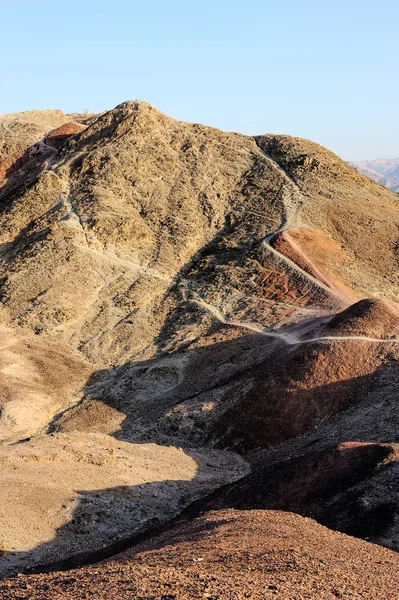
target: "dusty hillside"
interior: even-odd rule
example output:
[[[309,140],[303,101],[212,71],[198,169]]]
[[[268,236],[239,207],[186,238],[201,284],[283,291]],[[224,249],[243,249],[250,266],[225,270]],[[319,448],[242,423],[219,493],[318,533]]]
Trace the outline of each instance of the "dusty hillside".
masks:
[[[0,562],[0,576],[58,563],[88,552],[88,557],[108,546],[116,545],[128,535],[133,539],[143,531],[178,515],[189,503],[217,487],[242,476],[248,471],[244,461],[236,455],[207,450],[185,452],[181,448],[167,447],[154,444],[131,444],[98,434],[74,434],[67,435],[43,435],[22,444],[0,448],[1,479],[0,497],[3,519],[0,524],[3,558]]]
[[[294,269],[262,241],[278,230],[308,224],[344,248],[343,260],[334,262],[337,275],[361,297],[372,295],[395,300],[397,283],[396,226],[398,219],[398,198],[363,178],[333,155],[297,139],[287,155],[321,153],[317,172],[308,177],[307,172],[297,184],[291,168],[265,156],[253,138],[174,121],[143,103],[127,103],[102,116],[61,150],[61,157],[2,215],[2,238],[7,258],[2,286],[3,302],[13,323],[40,330],[40,334],[65,341],[91,361],[106,366],[135,358],[149,358],[158,352],[202,336],[209,327],[206,314],[194,326],[190,323],[199,297],[213,306],[227,321],[240,320],[259,321],[261,326],[272,326],[303,317],[307,310],[320,311],[352,302],[341,290],[331,292],[331,287]],[[376,266],[373,251],[378,251],[383,264]],[[2,192],[4,203],[12,192],[7,189]],[[264,137],[258,145],[267,147]]]
[[[11,328],[1,325],[0,330],[0,408],[1,412],[0,427],[0,443],[12,443],[30,436],[47,427],[49,422],[61,411],[77,403],[80,397],[79,391],[93,372],[93,367],[70,350],[61,346],[43,342],[28,332],[23,335]]]
[[[372,182],[327,150],[311,142],[285,136],[261,136],[258,142],[261,148],[284,169],[295,182],[306,199],[299,214],[298,225],[310,226],[335,240],[347,255],[347,260],[337,261],[336,267],[337,273],[359,293],[363,296],[372,296],[389,298],[396,301],[399,281],[397,266],[397,223],[398,197]]]
[[[4,497],[0,536],[5,542],[0,568],[5,574],[53,563],[53,553],[61,563],[78,553],[90,557],[103,545],[108,549],[175,515],[194,499],[248,475],[249,464],[264,470],[265,489],[273,466],[276,486],[289,458],[303,462],[303,473],[344,442],[395,444],[398,440],[396,410],[399,321],[397,300],[399,197],[361,175],[327,150],[305,140],[269,134],[255,138],[173,120],[143,102],[127,102],[100,116],[61,115],[49,125],[47,110],[37,117],[42,125],[41,138],[20,133],[25,161],[16,162],[0,186],[0,323],[5,340],[0,349],[0,430],[5,468],[0,476]],[[384,503],[397,504],[396,487],[391,488],[395,459],[381,469],[379,459],[363,478],[364,493],[373,495],[373,510],[384,512]],[[343,530],[344,508],[351,514],[352,533],[369,537],[357,526],[366,513],[356,510],[356,490],[346,486],[342,502],[323,488],[338,517],[328,525]],[[137,502],[137,488],[158,480],[157,462],[165,447],[163,467],[168,503],[148,486]],[[288,507],[326,522],[324,514],[305,502],[291,506],[283,488],[271,507]],[[381,528],[374,540],[394,546],[396,509],[392,507],[389,544]],[[197,467],[180,465],[176,457],[196,457]],[[29,505],[29,526],[15,516]],[[138,456],[147,447],[145,476]],[[326,459],[325,477],[336,467]],[[375,493],[381,475],[383,494]],[[45,496],[43,504],[31,499]],[[12,499],[18,494],[18,511]],[[81,470],[77,486],[74,473]]]
[[[58,110],[27,111],[19,113],[7,114],[0,114],[1,147],[0,148],[0,161],[4,160],[21,153],[45,136],[48,132],[70,121],[69,117]]]
[[[240,600],[244,598],[258,599],[311,600],[359,600],[397,600],[399,558],[397,554],[370,544],[331,531],[310,520],[289,513],[254,510],[212,512],[191,521],[181,523],[160,536],[106,562],[79,570],[5,580],[0,583],[0,591],[4,600],[59,600],[92,599],[96,600],[144,598],[159,598],[171,600],[223,599]]]

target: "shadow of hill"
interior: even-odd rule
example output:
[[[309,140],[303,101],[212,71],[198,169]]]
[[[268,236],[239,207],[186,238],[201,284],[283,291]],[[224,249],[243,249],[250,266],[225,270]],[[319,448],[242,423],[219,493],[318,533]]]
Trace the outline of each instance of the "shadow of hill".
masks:
[[[219,427],[218,435],[221,445],[241,453],[245,453],[277,444],[301,435],[337,414],[361,403],[369,390],[379,389],[377,384],[384,380],[385,366],[384,351],[364,341],[321,341],[288,348],[274,354],[269,361],[262,362],[257,368],[252,370],[253,380],[252,385],[244,393],[239,403],[231,406],[223,415],[223,426]]]
[[[399,446],[386,443],[358,442],[343,442],[333,445],[330,441],[322,451],[307,450],[305,455],[287,459],[283,454],[275,464],[257,468],[249,475],[212,493],[208,498],[194,504],[186,511],[191,515],[204,510],[232,508],[241,510],[258,509],[275,509],[293,512],[311,518],[332,529],[351,535],[386,545],[394,549],[399,549],[398,540],[389,543],[389,530],[394,527],[399,514],[397,484],[395,486]]]
[[[95,373],[87,383],[81,403],[55,418],[49,431],[98,431],[114,435],[117,439],[139,442],[152,440],[195,447],[204,445],[231,449],[241,454],[275,445],[300,435],[335,415],[359,404],[367,391],[380,388],[386,372],[382,363],[386,360],[376,344],[368,344],[362,341],[335,341],[327,340],[289,346],[281,340],[266,337],[260,334],[253,334],[226,341],[215,343],[182,353],[178,352],[147,361],[130,363]]]
[[[144,531],[110,544],[105,547],[100,549],[77,553],[70,557],[30,568],[23,571],[24,574],[47,573],[58,571],[66,571],[87,565],[91,565],[110,558],[114,557],[122,552],[129,551],[129,558],[136,554],[136,546],[154,538],[154,544],[156,548],[161,548],[167,546],[176,544],[187,539],[185,534],[175,530],[175,526],[185,520],[185,510],[183,513],[179,514],[163,523],[157,518],[152,519],[146,526]],[[190,531],[190,542],[194,543],[201,540],[205,537],[211,536],[218,528],[231,521],[227,519],[208,520],[194,523],[195,531]]]
[[[227,474],[227,467],[221,468],[220,461],[225,452],[213,451],[213,456],[193,450],[184,451],[197,463],[195,475],[189,481],[168,479],[131,486],[127,485],[78,491],[78,500],[70,520],[57,529],[53,539],[39,545],[29,552],[6,553],[1,561],[8,572],[65,568],[99,560],[129,547],[149,531],[149,535],[156,533],[163,524],[179,514],[197,498],[202,498],[184,513],[188,517],[196,511],[211,508],[281,508],[316,518],[323,523],[345,531],[366,531],[355,518],[357,504],[352,491],[359,482],[366,481],[383,463],[389,454],[385,447],[370,450],[368,446],[364,449],[342,448],[338,462],[324,453],[312,454],[312,448],[307,449],[310,456],[289,462],[283,451],[275,460],[275,464],[261,469],[234,484],[225,483],[241,477],[237,469]],[[188,357],[176,386],[164,392],[171,383],[170,368],[176,369],[182,355],[170,356],[100,372],[90,379],[86,387],[87,400],[115,408],[115,402],[123,401],[116,410],[126,417],[115,437],[132,441],[145,441],[131,436],[134,420],[157,420],[171,404],[188,398],[188,389],[193,396],[211,391],[210,384],[223,388],[222,409],[205,432],[208,445],[230,447],[222,442],[226,427],[225,406],[232,401],[239,419],[236,425],[242,432],[247,426],[252,437],[254,428],[242,389],[229,386],[253,381],[261,363],[269,359],[272,347],[276,351],[276,342],[258,335],[251,335],[196,350]],[[323,421],[336,412],[358,405],[362,398],[355,390],[372,389],[372,385],[381,373],[373,373],[320,387],[318,397],[329,411],[327,415],[313,406],[312,389],[300,397],[305,406],[313,407],[313,414]],[[272,444],[281,421],[281,399],[262,395],[266,418],[259,420],[265,432],[271,433],[267,445]],[[392,500],[387,500],[382,508],[377,508],[372,521],[382,529],[392,524]],[[329,521],[323,509],[333,492],[347,489],[344,505],[339,503],[334,508],[337,518]],[[59,419],[52,425],[62,431],[76,431],[76,422]],[[150,391],[159,378],[164,391],[149,405]],[[285,414],[287,425],[296,418],[295,408],[288,402]],[[137,403],[137,391],[144,378],[146,393]],[[295,350],[277,345],[285,355],[295,357]],[[216,478],[211,477],[209,464],[215,464],[220,471]],[[248,367],[248,356],[252,352],[257,358],[258,364]],[[149,429],[149,440],[159,442],[156,429]],[[177,444],[183,437],[178,427],[173,433]],[[304,423],[303,433],[314,425],[314,421]],[[204,496],[226,484],[205,500]],[[345,520],[349,525],[340,525],[339,515]],[[280,441],[288,438],[280,432]],[[226,363],[230,365],[227,371],[222,368]],[[209,375],[204,382],[204,369]],[[82,431],[88,431],[85,423]],[[224,481],[219,478],[223,471]]]
[[[190,457],[194,470],[186,479],[161,479],[143,482],[134,486],[123,485],[114,487],[73,491],[73,481],[70,490],[66,489],[64,493],[66,503],[71,494],[76,496],[75,507],[70,519],[55,530],[53,538],[32,548],[32,550],[20,552],[3,552],[0,562],[0,572],[3,576],[23,572],[34,572],[58,569],[67,569],[106,558],[159,531],[168,522],[181,513],[184,508],[194,500],[208,493],[218,486],[243,474],[243,463],[227,455],[220,457],[218,452],[197,452],[188,450],[184,452],[185,458]],[[150,471],[145,477],[158,477],[156,471]],[[59,511],[60,507],[54,506],[50,503],[50,512]],[[183,456],[183,452],[176,449],[175,453]],[[36,523],[35,528],[40,528],[40,523]],[[130,468],[136,468],[133,462]],[[44,506],[47,500],[43,499]],[[55,482],[53,486],[60,485]]]
[[[97,371],[88,381],[83,391],[83,399],[80,404],[56,417],[48,431],[89,430],[111,433],[118,439],[130,441],[149,441],[156,438],[156,431],[140,436],[147,426],[150,430],[166,412],[182,402],[193,401],[202,395],[231,386],[239,386],[241,381],[255,365],[266,359],[280,342],[260,335],[254,334],[201,347],[182,353],[178,352],[150,360],[127,363],[119,367]],[[183,443],[184,437],[175,439],[175,443]]]

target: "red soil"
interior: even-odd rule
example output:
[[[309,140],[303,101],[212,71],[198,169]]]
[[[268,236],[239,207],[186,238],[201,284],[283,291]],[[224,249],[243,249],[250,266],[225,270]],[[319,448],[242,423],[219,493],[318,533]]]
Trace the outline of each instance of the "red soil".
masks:
[[[7,158],[0,162],[0,181],[4,179],[14,171],[17,169],[20,162],[22,158],[25,153],[21,153],[21,154],[9,156]]]
[[[45,143],[50,146],[56,149],[60,149],[71,136],[82,131],[86,129],[85,125],[71,121],[52,131],[45,139]]]
[[[249,598],[253,600],[278,598],[286,600],[334,600],[338,598],[355,600],[398,599],[399,571],[399,555],[384,548],[331,531],[309,519],[289,513],[257,510],[249,511],[224,510],[211,512],[179,523],[170,530],[112,559],[94,565],[71,571],[18,577],[0,581],[0,593],[2,600],[131,600],[190,600],[195,599],[224,600]]]
[[[308,228],[298,227],[283,231],[274,238],[272,244],[276,249],[314,277],[321,281],[329,287],[341,293],[347,298],[352,301],[360,300],[360,296],[351,289],[337,272],[336,266],[344,264],[349,258],[347,254],[336,242],[317,231]]]
[[[370,299],[364,299],[352,305],[332,318],[328,323],[327,328],[332,333],[337,331],[337,335],[361,335],[370,337],[383,338],[393,336],[397,337],[399,330],[399,313],[395,304],[387,301],[372,298]]]
[[[389,350],[389,344],[381,345],[366,339],[398,337],[399,318],[386,302],[367,298],[340,312],[325,325],[310,331],[306,337],[316,341],[292,346],[282,346],[271,356],[254,368],[251,373],[251,383],[243,393],[239,401],[227,408],[215,426],[215,433],[223,445],[243,452],[276,444],[302,434],[327,418],[358,403],[372,383],[376,370],[385,361],[383,349]],[[344,339],[363,335],[365,339]],[[326,338],[345,337],[341,341]]]

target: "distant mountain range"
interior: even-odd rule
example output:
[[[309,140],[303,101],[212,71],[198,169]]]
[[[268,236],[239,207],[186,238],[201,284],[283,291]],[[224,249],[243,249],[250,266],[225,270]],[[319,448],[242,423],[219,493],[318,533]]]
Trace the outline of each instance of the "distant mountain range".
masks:
[[[394,159],[379,159],[371,161],[357,161],[349,163],[353,166],[361,173],[367,176],[388,188],[396,192],[399,192],[399,158]]]

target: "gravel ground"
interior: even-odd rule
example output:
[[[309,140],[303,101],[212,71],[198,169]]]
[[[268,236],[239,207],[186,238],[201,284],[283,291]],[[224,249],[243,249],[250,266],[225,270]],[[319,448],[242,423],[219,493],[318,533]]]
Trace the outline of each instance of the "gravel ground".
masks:
[[[315,599],[319,600],[336,599],[391,600],[399,598],[399,556],[395,553],[375,545],[328,530],[310,519],[279,511],[240,511],[226,510],[207,513],[192,520],[182,521],[166,532],[122,554],[98,564],[71,571],[18,577],[0,581],[0,595],[3,600],[75,600],[79,599],[102,600],[180,600],[205,598],[209,600],[279,598],[286,600]]]

